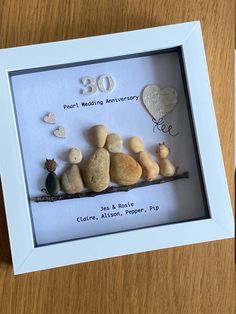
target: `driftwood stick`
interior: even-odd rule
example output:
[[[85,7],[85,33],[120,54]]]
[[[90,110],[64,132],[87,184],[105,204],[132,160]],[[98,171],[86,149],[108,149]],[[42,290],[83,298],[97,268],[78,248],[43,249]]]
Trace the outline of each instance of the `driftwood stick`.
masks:
[[[185,172],[181,174],[177,174],[171,177],[165,177],[151,181],[142,181],[137,183],[133,185],[125,186],[111,186],[104,190],[105,191],[98,192],[86,191],[78,193],[72,194],[59,194],[55,196],[46,195],[35,197],[34,196],[31,200],[35,202],[53,202],[63,200],[67,200],[71,199],[89,197],[93,197],[101,195],[106,194],[117,192],[126,192],[135,188],[150,186],[152,185],[165,183],[177,180],[184,178],[189,178],[189,172]]]

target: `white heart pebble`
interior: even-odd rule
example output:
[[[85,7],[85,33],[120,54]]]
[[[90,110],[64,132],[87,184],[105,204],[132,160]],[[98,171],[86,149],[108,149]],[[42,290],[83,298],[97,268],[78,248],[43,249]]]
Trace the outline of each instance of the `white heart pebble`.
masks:
[[[43,117],[44,122],[51,124],[55,124],[56,122],[56,118],[55,113],[51,112],[49,113]]]
[[[159,86],[155,85],[149,85],[144,88],[142,97],[143,101],[144,104],[149,113],[158,121],[158,120],[166,115],[173,110],[177,103],[177,95],[178,97],[177,91],[173,88],[160,88]]]
[[[57,137],[62,138],[66,138],[66,134],[65,129],[63,126],[60,126],[58,129],[54,130],[53,134]]]

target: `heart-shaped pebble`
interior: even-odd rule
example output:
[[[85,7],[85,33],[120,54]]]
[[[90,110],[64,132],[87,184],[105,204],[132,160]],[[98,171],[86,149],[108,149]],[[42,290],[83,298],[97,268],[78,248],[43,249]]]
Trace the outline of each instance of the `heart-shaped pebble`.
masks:
[[[51,124],[55,124],[56,122],[56,117],[54,113],[52,112],[49,113],[43,117],[44,122]]]
[[[149,113],[158,121],[158,120],[166,115],[173,110],[177,103],[177,92],[175,89],[171,88],[160,88],[159,86],[155,85],[149,85],[144,88],[142,97],[143,101],[144,104]]]
[[[54,130],[53,134],[57,137],[62,138],[66,138],[66,134],[65,129],[64,127],[60,126],[58,129]]]

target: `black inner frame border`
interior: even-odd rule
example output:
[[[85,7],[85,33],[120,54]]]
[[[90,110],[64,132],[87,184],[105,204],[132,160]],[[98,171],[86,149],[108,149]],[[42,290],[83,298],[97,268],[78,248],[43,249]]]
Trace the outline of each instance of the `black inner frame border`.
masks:
[[[84,239],[96,237],[100,237],[106,235],[120,233],[149,228],[193,221],[207,219],[211,218],[209,206],[203,174],[198,148],[195,132],[192,109],[188,90],[186,73],[185,72],[185,68],[182,50],[182,46],[179,46],[160,50],[156,50],[139,53],[132,54],[113,57],[107,58],[90,60],[86,61],[64,64],[48,66],[37,68],[32,68],[21,70],[9,71],[9,80],[11,89],[11,93],[13,101],[14,111],[18,134],[18,138],[20,146],[22,163],[24,172],[24,178],[26,186],[30,211],[31,223],[32,231],[34,242],[34,248],[40,247],[79,240]],[[96,235],[81,237],[66,240],[58,241],[42,244],[37,244],[31,207],[30,200],[28,184],[26,175],[24,158],[20,135],[19,123],[18,122],[16,110],[16,105],[12,83],[12,76],[52,70],[91,64],[115,61],[120,60],[142,57],[161,54],[165,54],[166,53],[177,53],[179,61],[185,96],[187,109],[194,149],[195,156],[197,164],[198,173],[202,197],[204,205],[204,209],[205,213],[203,217],[198,218],[166,223],[147,226],[125,230],[110,232],[105,233]]]

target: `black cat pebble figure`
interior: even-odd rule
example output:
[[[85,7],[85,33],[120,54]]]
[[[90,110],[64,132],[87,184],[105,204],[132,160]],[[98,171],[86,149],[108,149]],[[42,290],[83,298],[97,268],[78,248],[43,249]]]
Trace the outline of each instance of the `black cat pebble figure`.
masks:
[[[48,194],[52,196],[53,196],[57,195],[60,190],[60,182],[56,174],[55,175],[55,171],[58,165],[54,160],[55,159],[46,159],[45,166],[49,173],[47,176],[45,184],[46,188],[41,190],[44,191]]]

